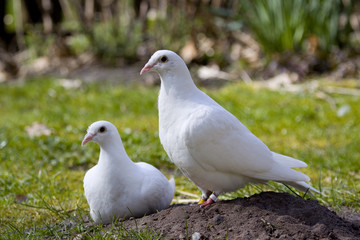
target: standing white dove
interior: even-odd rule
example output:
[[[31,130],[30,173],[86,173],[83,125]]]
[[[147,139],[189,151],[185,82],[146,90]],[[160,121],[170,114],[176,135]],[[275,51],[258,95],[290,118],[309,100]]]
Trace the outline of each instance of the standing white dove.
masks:
[[[168,207],[173,199],[175,188],[175,183],[173,178],[169,180],[156,168],[149,164],[142,162],[134,163],[128,156],[124,148],[119,134],[116,128],[112,123],[105,121],[97,121],[90,125],[82,142],[83,145],[90,141],[96,142],[100,147],[100,154],[98,164],[93,167],[85,174],[84,181],[84,189],[86,198],[90,207],[90,214],[93,220],[97,223],[107,224],[116,219],[132,217],[140,217]]]
[[[306,167],[307,164],[299,160],[270,151],[268,147],[245,127],[238,119],[203,92],[197,88],[184,61],[174,52],[167,50],[160,50],[155,52],[141,71],[141,75],[149,71],[154,71],[159,74],[161,81],[160,91],[158,100],[159,120],[159,134],[160,140],[169,157],[188,178],[195,183],[202,193],[202,197],[198,204],[205,206],[217,201],[217,197],[224,192],[231,192],[243,187],[249,183],[264,183],[271,180],[291,185],[302,191],[310,190],[319,192],[305,182],[311,179],[304,174],[293,169],[295,167]]]

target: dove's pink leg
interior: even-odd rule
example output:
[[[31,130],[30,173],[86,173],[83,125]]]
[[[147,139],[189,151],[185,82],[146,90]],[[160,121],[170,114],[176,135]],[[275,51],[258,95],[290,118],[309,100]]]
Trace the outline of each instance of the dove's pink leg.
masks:
[[[211,191],[207,191],[203,190],[200,188],[199,188],[202,192],[202,196],[198,203],[199,204],[201,204],[208,200],[209,196],[213,193]]]
[[[203,207],[213,204],[213,203],[218,201],[218,200],[217,196],[221,193],[215,192],[213,192],[207,200],[207,201],[201,204],[200,207]]]

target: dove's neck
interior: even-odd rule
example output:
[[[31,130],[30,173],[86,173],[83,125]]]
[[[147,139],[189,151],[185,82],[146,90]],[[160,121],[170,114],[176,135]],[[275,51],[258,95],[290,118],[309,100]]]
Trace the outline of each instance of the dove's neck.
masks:
[[[184,68],[180,68],[175,70],[163,72],[160,76],[161,80],[161,84],[160,95],[161,95],[174,98],[188,98],[188,96],[193,94],[199,91],[192,79],[189,71],[185,65]]]
[[[134,165],[134,164],[128,156],[121,141],[120,136],[113,136],[113,137],[104,141],[100,146],[100,155],[98,165],[104,167],[116,168],[116,166],[119,166],[123,169],[125,169]]]

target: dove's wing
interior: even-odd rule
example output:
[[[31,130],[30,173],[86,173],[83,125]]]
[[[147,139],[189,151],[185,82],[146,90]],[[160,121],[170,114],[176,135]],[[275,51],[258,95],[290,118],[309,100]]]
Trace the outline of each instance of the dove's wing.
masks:
[[[141,170],[142,177],[143,177],[140,191],[143,199],[147,199],[148,205],[152,207],[153,210],[159,210],[164,208],[168,206],[171,202],[173,198],[175,191],[175,183],[173,179],[170,181],[155,167],[147,163],[142,162],[138,162],[137,165]]]
[[[209,106],[204,106],[191,114],[188,120],[185,124],[185,128],[184,140],[189,152],[194,160],[207,171],[217,171],[241,175],[264,180],[287,181],[307,181],[310,179],[304,174],[296,171],[275,161],[272,153],[265,144],[254,135],[234,116],[220,106],[214,105]]]

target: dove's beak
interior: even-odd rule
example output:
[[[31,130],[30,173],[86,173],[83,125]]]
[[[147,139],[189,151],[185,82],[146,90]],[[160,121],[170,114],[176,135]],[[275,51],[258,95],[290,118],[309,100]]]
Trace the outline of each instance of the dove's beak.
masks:
[[[142,69],[140,73],[140,75],[141,75],[147,72],[152,69],[152,67],[155,65],[147,64],[142,68]]]
[[[84,138],[82,142],[82,146],[83,146],[88,142],[92,140],[96,134],[88,133],[87,133]]]

